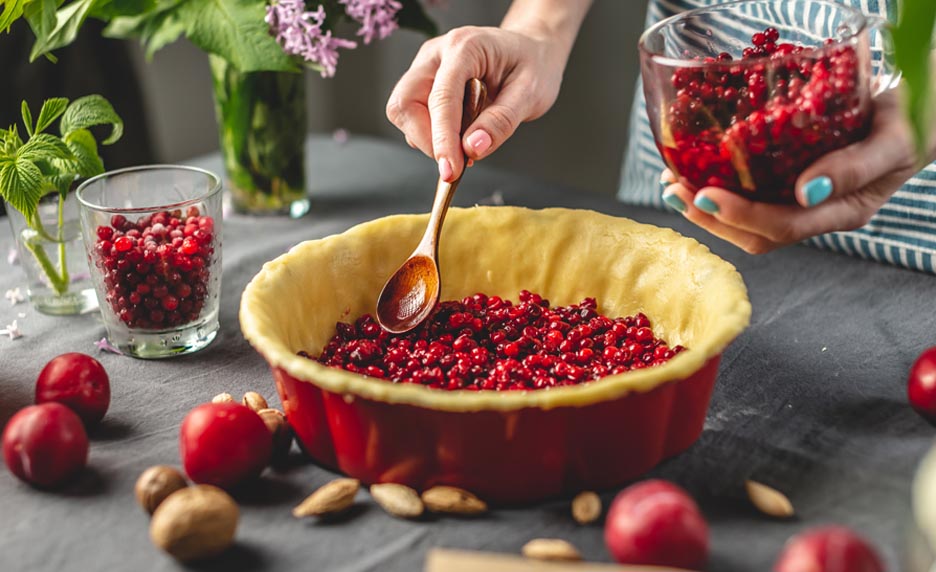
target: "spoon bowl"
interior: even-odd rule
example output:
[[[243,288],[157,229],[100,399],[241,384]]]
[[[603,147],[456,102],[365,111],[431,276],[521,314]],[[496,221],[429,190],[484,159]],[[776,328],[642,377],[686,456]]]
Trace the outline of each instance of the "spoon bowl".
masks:
[[[409,258],[394,274],[386,284],[379,297],[377,317],[380,324],[391,333],[403,333],[411,330],[426,319],[432,311],[434,304],[426,304],[427,300],[438,299],[441,286],[436,261],[429,256],[417,255]]]
[[[441,289],[441,281],[438,263],[438,242],[445,216],[455,191],[464,173],[464,168],[454,181],[449,182],[439,179],[430,219],[421,241],[409,258],[398,268],[385,284],[378,298],[376,316],[379,324],[387,331],[398,334],[410,331],[428,318],[438,301]],[[481,80],[473,78],[466,85],[461,134],[476,120],[486,102],[486,87]],[[469,160],[465,157],[466,167]]]

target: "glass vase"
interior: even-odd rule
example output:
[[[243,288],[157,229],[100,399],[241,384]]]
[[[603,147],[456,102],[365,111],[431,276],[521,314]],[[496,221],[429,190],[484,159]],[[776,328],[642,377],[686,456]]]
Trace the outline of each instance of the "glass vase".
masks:
[[[29,221],[18,211],[7,203],[6,208],[16,243],[19,259],[27,280],[27,295],[32,306],[41,313],[52,315],[76,315],[98,310],[98,305],[83,245],[77,203],[72,193],[62,200],[56,192],[47,196],[41,201],[36,217]]]
[[[227,175],[227,182],[235,212],[256,215],[288,215],[295,218],[308,213],[309,205],[305,184],[306,96],[304,76],[298,73],[280,72],[260,72],[244,73],[222,58],[212,55],[210,61],[212,72],[216,113],[219,126],[220,144]]]

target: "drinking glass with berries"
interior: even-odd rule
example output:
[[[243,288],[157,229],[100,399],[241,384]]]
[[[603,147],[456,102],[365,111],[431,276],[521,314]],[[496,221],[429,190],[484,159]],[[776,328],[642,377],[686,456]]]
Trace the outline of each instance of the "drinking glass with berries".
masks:
[[[656,144],[669,168],[663,174],[664,200],[708,231],[757,254],[822,233],[861,227],[919,167],[911,131],[893,89],[899,80],[889,49],[890,25],[882,19],[827,0],[758,0],[750,2],[735,2],[687,12],[663,21],[646,31],[640,42],[642,73],[648,113]],[[764,28],[765,13],[772,25]]]
[[[88,180],[77,189],[85,245],[110,342],[124,352],[135,357],[158,358],[194,352],[207,346],[218,332],[218,303],[221,275],[221,182],[215,174],[197,168],[177,166],[147,166],[113,171]]]

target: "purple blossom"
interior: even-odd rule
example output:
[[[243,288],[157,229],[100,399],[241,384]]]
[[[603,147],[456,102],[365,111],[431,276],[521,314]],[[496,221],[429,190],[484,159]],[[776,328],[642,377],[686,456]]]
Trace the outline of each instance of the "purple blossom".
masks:
[[[106,337],[105,337],[100,340],[93,343],[100,351],[107,352],[119,355],[123,355],[123,352],[118,348],[114,346],[110,343]]]
[[[397,13],[403,5],[397,0],[339,0],[339,3],[345,5],[347,15],[361,24],[358,35],[363,37],[365,44],[369,44],[374,38],[383,39],[387,37],[399,27],[395,19]]]
[[[304,0],[278,0],[268,7],[265,20],[270,27],[271,32],[287,54],[300,56],[306,61],[321,66],[321,77],[334,77],[337,65],[339,48],[353,49],[357,46],[355,42],[332,36],[331,30],[323,31],[322,26],[325,20],[324,8],[320,5],[316,11],[305,11]]]

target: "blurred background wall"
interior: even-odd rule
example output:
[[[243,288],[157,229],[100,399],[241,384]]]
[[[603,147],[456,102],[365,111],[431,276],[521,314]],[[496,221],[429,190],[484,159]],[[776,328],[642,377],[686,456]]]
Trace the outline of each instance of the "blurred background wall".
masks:
[[[500,167],[592,192],[614,193],[619,178],[626,131],[626,122],[638,73],[636,43],[644,22],[645,0],[596,0],[576,43],[557,104],[544,118],[525,126],[488,161]],[[207,56],[186,42],[178,42],[157,53],[148,63],[135,45],[128,52],[139,81],[139,95],[125,85],[133,79],[107,73],[111,59],[120,57],[114,41],[101,39],[96,29],[87,25],[71,53],[62,55],[59,63],[35,62],[13,77],[13,89],[0,96],[5,114],[0,117],[9,123],[8,111],[19,112],[19,99],[28,97],[36,109],[41,98],[71,92],[72,97],[88,92],[99,81],[138,96],[140,103],[117,111],[131,115],[125,137],[118,146],[133,147],[138,160],[177,162],[218,149],[218,143]],[[403,144],[402,137],[384,116],[385,103],[394,83],[408,67],[424,38],[412,32],[400,31],[386,40],[342,53],[336,77],[326,80],[311,71],[307,73],[310,131],[328,133],[343,127],[353,136],[363,134],[388,138]],[[450,0],[431,11],[442,32],[461,25],[497,25],[510,4],[509,0]],[[0,36],[0,66],[26,58],[29,49],[10,50],[11,39]],[[75,78],[66,90],[62,85],[66,76]],[[106,163],[111,167],[127,162],[120,159]]]

